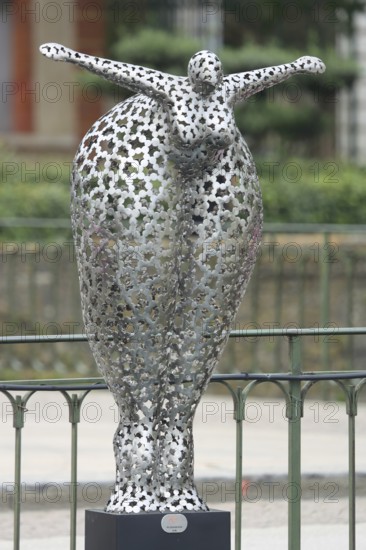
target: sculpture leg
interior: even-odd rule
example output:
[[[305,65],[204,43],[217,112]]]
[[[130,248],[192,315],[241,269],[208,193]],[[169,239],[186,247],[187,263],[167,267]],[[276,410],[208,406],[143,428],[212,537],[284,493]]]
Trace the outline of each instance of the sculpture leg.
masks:
[[[160,481],[160,511],[205,510],[209,509],[199,496],[194,482],[193,461],[193,429],[192,431],[193,417],[181,417],[177,414],[175,418],[170,417],[162,420],[160,427],[159,442],[158,446],[160,455],[158,477]]]
[[[131,421],[124,419],[119,425],[114,437],[114,449],[117,469],[115,489],[105,509],[109,512],[119,512],[136,513],[149,510],[153,511],[158,509],[159,503],[154,481],[156,464],[155,440],[152,422],[146,419]]]
[[[199,496],[193,480],[193,446],[192,419],[175,417],[173,421],[171,416],[153,421],[145,419],[140,421],[122,421],[115,434],[114,441],[114,446],[117,469],[115,488],[107,505],[107,512],[131,513],[145,511],[158,511],[207,510],[207,506]]]

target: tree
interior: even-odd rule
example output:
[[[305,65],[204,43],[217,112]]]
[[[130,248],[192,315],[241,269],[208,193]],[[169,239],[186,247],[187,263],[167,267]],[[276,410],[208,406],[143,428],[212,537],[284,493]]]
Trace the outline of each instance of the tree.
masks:
[[[119,3],[112,0],[109,4],[109,57],[123,61],[147,66],[176,74],[186,74],[187,61],[194,52],[207,47],[209,33],[207,29],[212,27],[223,34],[218,42],[224,43],[218,52],[226,73],[237,72],[288,62],[304,54],[314,55],[323,59],[327,66],[326,74],[315,77],[302,75],[256,96],[249,102],[240,106],[236,112],[237,123],[255,154],[321,156],[325,157],[335,155],[335,113],[339,91],[346,86],[351,86],[358,73],[357,64],[351,59],[342,59],[336,50],[337,37],[342,33],[352,33],[353,18],[364,6],[364,0],[337,0],[330,2],[322,0],[302,0],[296,3],[277,0],[256,0],[247,3],[236,0],[222,0],[218,2],[204,2],[196,0],[168,0],[140,0],[134,3]],[[122,100],[128,95],[125,91],[114,89],[114,99]]]

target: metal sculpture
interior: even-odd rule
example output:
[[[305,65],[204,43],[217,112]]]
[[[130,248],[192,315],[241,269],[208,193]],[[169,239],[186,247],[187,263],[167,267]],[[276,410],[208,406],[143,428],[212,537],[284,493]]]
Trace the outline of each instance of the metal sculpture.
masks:
[[[254,266],[261,235],[262,217],[261,195],[253,159],[234,121],[233,108],[238,102],[297,73],[322,73],[325,67],[318,58],[303,57],[289,64],[225,76],[218,56],[208,51],[197,52],[189,61],[187,77],[178,77],[141,67],[81,54],[60,45],[50,43],[40,47],[46,57],[73,63],[137,93],[113,108],[93,125],[82,141],[75,156],[72,178],[72,223],[77,254],[84,321],[93,354],[119,408],[120,422],[114,438],[117,472],[115,489],[105,509],[111,512],[208,510],[207,506],[198,495],[193,478],[193,449],[192,426],[195,410],[227,341],[229,332]]]

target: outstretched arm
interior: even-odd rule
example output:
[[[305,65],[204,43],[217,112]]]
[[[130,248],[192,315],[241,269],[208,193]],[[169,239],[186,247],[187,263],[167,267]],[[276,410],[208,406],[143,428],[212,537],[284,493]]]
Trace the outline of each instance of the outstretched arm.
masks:
[[[41,53],[52,60],[70,62],[88,70],[118,85],[129,89],[135,92],[143,93],[163,100],[167,99],[167,94],[172,85],[179,78],[151,69],[101,58],[80,53],[56,43],[47,43],[40,46]]]
[[[225,87],[229,102],[233,104],[246,99],[254,94],[284,81],[293,75],[301,73],[310,73],[317,74],[325,72],[325,64],[319,59],[314,57],[304,56],[291,63],[272,67],[268,67],[248,72],[229,75],[224,77]]]

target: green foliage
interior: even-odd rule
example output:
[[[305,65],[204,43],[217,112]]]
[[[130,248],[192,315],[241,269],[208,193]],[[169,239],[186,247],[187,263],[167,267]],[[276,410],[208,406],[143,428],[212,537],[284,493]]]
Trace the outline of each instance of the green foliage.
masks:
[[[330,160],[307,160],[296,158],[281,162],[277,157],[272,160],[266,159],[256,160],[263,196],[265,222],[310,223],[336,223],[349,224],[366,223],[366,169]],[[30,182],[18,181],[14,178],[0,185],[0,218],[19,218],[18,226],[10,227],[0,227],[0,240],[8,240],[63,239],[70,236],[70,231],[65,229],[21,227],[22,218],[39,218],[51,224],[59,219],[70,220],[70,206],[68,174],[64,173],[65,182],[34,181]],[[4,166],[0,162],[0,173]]]
[[[70,219],[70,183],[70,164],[61,160],[49,162],[47,158],[35,160],[21,160],[13,155],[10,151],[0,147],[0,219],[18,218],[19,222],[14,227],[0,226],[0,236],[1,240],[10,239],[42,239],[63,237],[71,232],[67,229],[38,228],[21,227],[22,219],[35,218],[43,220],[50,220],[50,226],[55,219]]]
[[[182,75],[187,74],[187,65],[190,58],[194,53],[200,49],[200,42],[189,37],[171,33],[161,30],[151,29],[147,28],[134,35],[128,35],[119,40],[113,47],[112,52],[116,58],[132,64],[141,65],[160,70],[171,74]]]
[[[331,50],[322,51],[314,47],[305,53],[323,58],[327,68],[323,75],[297,75],[279,85],[252,97],[236,109],[236,119],[238,127],[250,144],[254,152],[276,149],[280,155],[301,154],[311,156],[316,152],[321,156],[323,151],[318,148],[317,142],[324,134],[332,132],[333,109],[337,101],[338,90],[351,84],[358,74],[357,63],[348,59],[341,59]],[[221,57],[226,73],[233,73],[265,66],[282,64],[301,57],[304,52],[276,47],[269,47],[253,44],[236,49],[227,47],[222,50]]]
[[[332,131],[331,124],[337,91],[343,86],[349,85],[357,76],[358,68],[354,61],[347,59],[339,59],[331,48],[322,50],[315,44],[302,51],[287,46],[283,47],[277,44],[263,45],[252,42],[238,48],[224,47],[219,53],[226,74],[246,71],[265,66],[277,65],[294,60],[305,54],[321,57],[328,67],[325,75],[299,75],[276,87],[254,96],[237,108],[236,118],[239,129],[245,136],[254,152],[274,149],[287,150],[287,154],[313,155],[317,149],[321,155],[317,141],[327,132]],[[173,74],[186,75],[187,63],[192,54],[201,48],[199,41],[163,30],[144,28],[132,34],[124,33],[112,48],[112,57],[134,64],[146,66]],[[324,144],[325,151],[333,139],[329,138]],[[127,97],[119,92],[117,97],[121,100]]]
[[[306,160],[292,159],[283,163],[267,160],[258,163],[258,167],[263,195],[264,209],[264,218],[266,222],[313,223],[364,224],[366,219],[366,188],[365,183],[366,169],[333,161]]]
[[[328,156],[334,148],[334,128],[335,106],[338,91],[345,86],[351,86],[358,74],[358,68],[353,58],[342,59],[336,46],[339,35],[352,36],[355,18],[365,7],[365,0],[336,0],[330,3],[319,0],[301,0],[293,2],[258,0],[249,3],[236,0],[214,3],[192,4],[190,12],[185,14],[186,7],[174,2],[167,3],[163,0],[152,0],[135,7],[133,18],[129,2],[118,19],[118,25],[110,23],[111,56],[126,62],[144,65],[170,73],[185,75],[187,63],[193,52],[207,47],[208,27],[216,22],[224,46],[219,53],[226,73],[242,72],[262,67],[285,63],[304,55],[320,56],[328,68],[324,75],[299,75],[276,87],[274,96],[272,90],[258,94],[256,103],[240,105],[237,113],[238,127],[245,135],[253,151],[269,154],[276,149],[281,153],[287,149],[287,155]],[[297,85],[302,94],[295,105],[283,105],[292,101],[286,97],[286,89]],[[187,18],[197,16],[197,24],[189,28]],[[264,105],[268,97],[275,98],[273,106]],[[109,0],[111,11],[115,14],[115,4]],[[122,100],[128,95],[114,95]]]
[[[70,218],[70,208],[69,187],[64,185],[41,182],[31,183],[18,182],[16,183],[0,185],[0,219],[17,218],[18,220],[14,227],[0,227],[0,240],[14,240],[56,239],[61,238],[71,234],[69,230],[60,228],[52,229],[53,221],[59,219],[64,220]],[[25,227],[21,226],[23,218],[33,218],[50,221],[50,227],[27,227],[29,221],[25,220]]]
[[[111,58],[136,65],[141,65],[175,75],[183,75],[187,74],[187,69],[188,61],[195,52],[201,49],[200,42],[191,38],[171,33],[161,30],[147,28],[132,34],[121,33],[121,36],[111,48]],[[116,86],[110,82],[95,75],[82,71],[79,77],[80,82],[85,85],[86,83],[91,82],[100,87],[100,89],[121,101],[132,95],[132,92]]]
[[[41,218],[52,219],[69,217],[70,206],[69,203],[69,189],[64,186],[51,184],[43,182],[31,183],[18,182],[11,184],[0,185],[0,218],[8,217],[31,218]]]
[[[278,46],[271,44],[267,46],[253,43],[247,43],[239,48],[224,47],[218,53],[223,64],[225,74],[247,71],[267,66],[282,64],[298,58],[306,54],[321,57],[326,64],[327,68],[326,76],[316,76],[316,81],[328,87],[330,81],[335,88],[351,83],[358,74],[358,65],[353,59],[342,59],[330,48],[321,50],[316,46],[299,50],[295,48]],[[186,75],[188,59],[201,47],[199,40],[162,30],[145,28],[132,35],[128,34],[121,37],[112,48],[111,55],[115,58],[128,63],[145,66],[173,74],[180,75]],[[296,78],[310,88],[314,83],[314,77],[302,75]]]
[[[321,49],[315,46],[304,47],[300,50],[294,48],[250,43],[238,48],[224,47],[220,53],[220,56],[226,73],[232,73],[252,70],[263,67],[287,63],[304,55],[310,55],[322,58],[327,68],[326,72],[322,75],[311,76],[307,75],[295,76],[291,78],[291,82],[301,83],[301,86],[312,89],[315,84],[321,92],[328,89],[331,82],[333,88],[338,88],[342,86],[350,84],[356,77],[358,73],[358,65],[354,60],[347,58],[341,58],[335,52],[333,48]]]
[[[251,40],[262,44],[276,41],[279,45],[302,48],[312,44],[317,44],[323,48],[333,44],[337,33],[348,32],[352,29],[353,19],[356,13],[364,8],[365,2],[361,0],[337,0],[330,2],[322,0],[300,0],[296,2],[289,2],[258,0],[254,3],[239,2],[235,0],[225,0],[225,19],[224,32],[225,44],[239,48],[243,43]]]
[[[316,137],[326,124],[326,112],[319,115],[315,106],[308,105],[303,107],[299,112],[297,104],[289,103],[277,103],[269,100],[254,103],[250,102],[238,110],[236,114],[236,121],[244,136],[259,137],[266,134],[275,133],[282,137],[294,140],[300,139],[302,142],[307,139]],[[299,136],[299,125],[301,128],[301,136]]]

